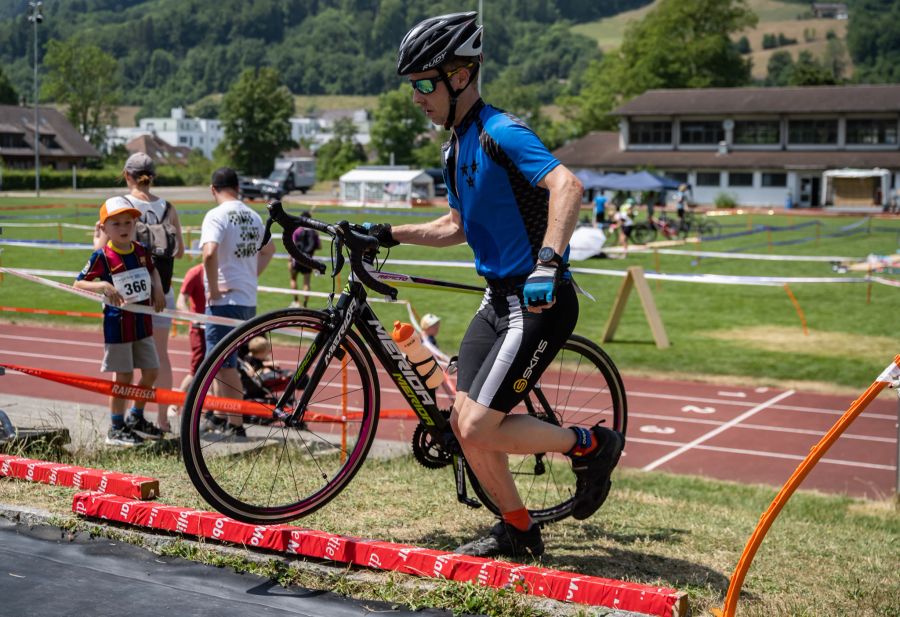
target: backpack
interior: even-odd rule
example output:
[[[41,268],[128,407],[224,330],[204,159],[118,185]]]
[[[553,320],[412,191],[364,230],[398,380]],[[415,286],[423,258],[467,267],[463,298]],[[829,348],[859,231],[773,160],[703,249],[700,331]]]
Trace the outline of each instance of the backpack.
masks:
[[[136,221],[135,232],[135,240],[146,247],[153,260],[155,266],[159,272],[164,293],[169,293],[174,267],[174,257],[177,251],[177,230],[172,220],[173,206],[166,200],[162,220],[158,219],[151,209]],[[155,223],[148,220],[155,219]]]

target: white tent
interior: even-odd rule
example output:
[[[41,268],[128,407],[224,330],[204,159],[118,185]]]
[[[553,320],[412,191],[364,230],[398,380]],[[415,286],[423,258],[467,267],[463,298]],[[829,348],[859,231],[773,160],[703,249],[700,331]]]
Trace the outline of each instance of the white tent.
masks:
[[[869,169],[846,169],[828,170],[823,173],[822,180],[822,205],[860,207],[883,206],[889,194],[891,175],[888,170],[879,168]]]
[[[359,167],[346,173],[340,177],[340,202],[345,205],[392,206],[401,206],[410,207],[416,203],[434,199],[434,183],[432,177],[422,170],[417,169],[381,167]]]

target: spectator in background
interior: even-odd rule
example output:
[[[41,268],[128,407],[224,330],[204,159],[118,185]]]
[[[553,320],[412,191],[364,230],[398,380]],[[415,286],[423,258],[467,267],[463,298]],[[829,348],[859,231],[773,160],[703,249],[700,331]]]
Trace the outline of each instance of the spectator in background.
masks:
[[[594,198],[594,226],[598,228],[604,228],[606,221],[606,217],[605,210],[607,202],[604,189],[600,191]]]
[[[272,259],[276,248],[271,241],[259,249],[264,233],[264,226],[261,217],[239,199],[239,183],[237,174],[232,168],[223,167],[212,174],[211,191],[217,205],[205,215],[202,223],[200,243],[202,254],[206,295],[206,314],[242,320],[251,319],[256,313],[258,278]],[[217,379],[214,387],[216,396],[241,399],[243,391],[235,353],[225,359],[221,373],[222,379]],[[237,437],[246,436],[241,415],[210,415],[204,425],[205,430],[223,433]],[[233,327],[214,324],[206,324],[206,348],[208,354]]]
[[[131,384],[135,368],[141,369],[140,387],[152,388],[157,377],[159,364],[152,334],[153,328],[151,316],[118,308],[127,303],[151,304],[158,313],[165,305],[160,278],[146,249],[134,241],[135,221],[142,213],[123,197],[114,197],[107,200],[100,209],[99,229],[107,240],[106,245],[95,250],[74,283],[76,288],[103,294],[105,299],[103,324],[104,336],[104,355],[101,368],[102,372],[115,372],[114,381],[123,384]],[[159,438],[163,431],[144,418],[145,401],[135,400],[126,417],[125,412],[125,399],[110,397],[111,425],[106,438],[107,445],[133,446],[144,442],[144,437]]]
[[[205,314],[206,300],[203,278],[203,263],[190,267],[185,275],[180,290],[176,305],[179,310]],[[191,322],[189,333],[191,356],[189,374],[185,376],[180,385],[180,390],[185,391],[196,373],[205,355],[205,331],[204,324],[200,322]]]
[[[441,322],[440,317],[432,313],[428,313],[421,318],[420,323],[420,327],[422,331],[422,342],[425,348],[431,352],[437,362],[444,367],[444,380],[441,384],[442,390],[452,399],[456,396],[455,387],[451,387],[448,382],[448,378],[451,373],[450,366],[451,358],[441,350],[437,342],[436,337],[439,333]]]
[[[175,308],[174,293],[171,286],[174,269],[174,259],[182,257],[184,253],[181,225],[176,210],[172,204],[151,192],[152,184],[156,177],[155,165],[153,159],[143,152],[138,152],[128,157],[122,173],[130,193],[124,198],[141,213],[140,221],[146,224],[166,222],[172,226],[175,231],[169,256],[160,254],[160,247],[146,246],[151,254],[154,266],[160,277],[167,308]],[[159,374],[156,380],[156,387],[170,389],[173,384],[172,369],[168,351],[168,340],[170,335],[172,318],[162,315],[153,315],[153,337],[159,360]],[[159,403],[157,421],[160,429],[167,432],[171,430],[167,415],[167,406]],[[98,248],[105,245],[109,238],[98,228],[95,231],[94,247]]]
[[[319,249],[321,245],[318,233],[314,230],[306,228],[298,228],[293,232],[292,239],[296,246],[305,254],[312,257],[315,251]],[[302,290],[306,292],[310,292],[311,269],[297,262],[292,257],[289,261],[290,283],[290,289],[297,290],[297,278],[298,272],[302,277]],[[300,307],[299,297],[295,295],[293,301],[290,305],[291,308]],[[303,295],[303,307],[307,307],[308,303],[308,295]],[[312,215],[307,211],[304,211],[301,216],[308,218]]]
[[[683,228],[685,221],[685,213],[688,202],[687,190],[688,188],[686,184],[681,184],[676,192],[674,193],[673,198],[676,207],[676,211],[679,221],[679,228]]]
[[[634,200],[629,197],[625,201],[618,209],[615,216],[615,224],[618,231],[620,244],[624,251],[627,255],[627,247],[632,231],[634,225],[633,216],[633,210]]]
[[[446,367],[450,361],[450,357],[443,352],[437,344],[436,337],[439,332],[441,323],[440,317],[432,313],[428,313],[421,318],[420,325],[422,332],[422,341],[424,345],[434,356],[439,363]]]

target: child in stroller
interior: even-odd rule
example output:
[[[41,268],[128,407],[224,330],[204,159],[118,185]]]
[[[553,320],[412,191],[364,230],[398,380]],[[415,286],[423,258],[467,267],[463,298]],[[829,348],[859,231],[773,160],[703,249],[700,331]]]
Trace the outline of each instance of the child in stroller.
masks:
[[[290,379],[291,373],[280,368],[273,362],[271,346],[267,339],[261,336],[252,338],[246,345],[241,347],[238,352],[238,370],[242,383],[244,400],[253,400],[269,405],[273,405],[277,402],[278,396]],[[256,416],[246,416],[245,421],[252,423],[269,424],[270,420]]]

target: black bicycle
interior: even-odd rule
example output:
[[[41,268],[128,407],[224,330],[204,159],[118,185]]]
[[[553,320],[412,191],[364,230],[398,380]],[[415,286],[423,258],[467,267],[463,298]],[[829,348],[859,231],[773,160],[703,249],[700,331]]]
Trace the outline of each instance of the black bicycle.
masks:
[[[300,263],[324,273],[325,266],[299,251],[291,240],[292,231],[303,226],[332,236],[332,278],[349,262],[353,274],[335,302],[335,292],[323,310],[296,308],[276,310],[247,321],[224,337],[205,359],[192,382],[182,415],[181,446],[188,475],[203,498],[215,509],[235,519],[256,524],[283,523],[314,512],[335,498],[360,469],[375,439],[380,416],[413,412],[419,418],[411,440],[414,457],[426,469],[453,467],[458,501],[474,508],[483,505],[496,514],[500,513],[467,464],[449,423],[450,410],[439,408],[434,390],[428,389],[397,347],[367,301],[367,288],[396,300],[397,290],[386,283],[435,289],[452,289],[481,294],[482,288],[382,271],[376,259],[379,243],[361,227],[344,221],[334,224],[286,214],[279,202],[270,203],[264,243],[270,239],[273,221],[283,228],[282,240],[288,252]],[[602,422],[624,434],[626,427],[626,398],[622,380],[613,362],[595,343],[573,334],[537,383],[527,383],[527,397],[512,413],[525,413],[559,426],[591,426]],[[560,453],[528,455],[509,455],[509,465],[527,507],[538,522],[556,521],[570,515],[576,483],[569,459]],[[242,392],[230,391],[222,372],[225,358],[259,335],[270,341],[273,361],[292,375],[275,402],[242,400]],[[266,422],[245,423],[246,437],[238,439],[204,431],[204,418],[213,413],[255,416]],[[374,360],[378,359],[402,396],[404,409],[381,410],[382,391]],[[477,498],[468,496],[467,481]]]

